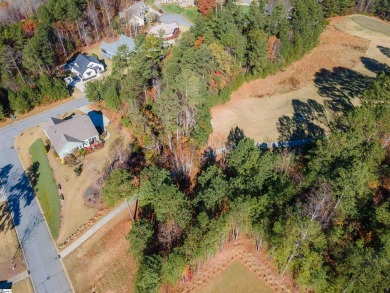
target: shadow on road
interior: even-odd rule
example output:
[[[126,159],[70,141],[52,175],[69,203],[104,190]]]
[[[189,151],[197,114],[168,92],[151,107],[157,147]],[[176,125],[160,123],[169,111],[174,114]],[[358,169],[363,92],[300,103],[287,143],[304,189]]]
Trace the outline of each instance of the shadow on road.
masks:
[[[21,214],[21,206],[25,207],[31,204],[34,197],[34,191],[33,191],[28,178],[23,171],[15,171],[11,173],[9,172],[7,176],[8,184],[7,182],[8,187],[6,188],[8,195],[8,206],[9,210],[13,217],[14,226],[18,226],[20,224]]]

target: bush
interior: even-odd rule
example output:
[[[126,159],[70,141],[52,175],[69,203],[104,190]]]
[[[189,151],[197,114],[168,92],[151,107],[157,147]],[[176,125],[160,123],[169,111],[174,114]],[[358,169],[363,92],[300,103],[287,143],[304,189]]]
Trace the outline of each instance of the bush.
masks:
[[[75,172],[77,176],[80,176],[82,172],[82,167],[83,165],[82,164],[78,166],[79,167],[74,168],[74,172]]]
[[[59,158],[59,157],[58,153],[54,150],[53,149],[53,154],[52,154],[54,158],[57,158],[55,159]]]
[[[69,166],[76,166],[78,163],[78,161],[75,155],[71,154],[66,156],[65,155],[64,160],[65,164]]]
[[[86,155],[87,151],[86,149],[79,149],[77,152],[78,156],[83,157]]]

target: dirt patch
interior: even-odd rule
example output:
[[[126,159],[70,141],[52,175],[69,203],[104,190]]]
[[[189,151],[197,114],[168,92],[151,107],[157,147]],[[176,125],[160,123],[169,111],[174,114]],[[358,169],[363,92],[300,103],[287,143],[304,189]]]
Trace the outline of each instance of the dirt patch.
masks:
[[[0,202],[0,280],[7,280],[13,277],[26,270],[26,266],[24,260],[23,254],[19,246],[19,243],[16,232],[14,228],[11,215],[9,211],[5,202]]]
[[[339,82],[348,76],[352,80],[357,80],[361,83],[354,88],[354,94],[358,92],[357,88],[364,88],[364,80],[366,76],[373,77],[383,68],[390,64],[390,59],[379,50],[378,45],[390,47],[390,39],[381,35],[374,36],[367,30],[360,27],[348,17],[338,17],[330,20],[330,24],[321,36],[319,45],[300,60],[292,64],[283,71],[263,79],[259,79],[245,84],[233,94],[229,102],[223,105],[219,105],[211,109],[213,132],[209,139],[209,145],[214,148],[219,148],[223,147],[229,132],[233,127],[237,126],[242,129],[247,136],[254,138],[256,142],[273,142],[279,140],[278,122],[280,117],[294,115],[294,106],[291,100],[297,100],[305,103],[310,99],[322,105],[331,98],[341,98],[346,85]],[[324,83],[328,81],[333,90],[326,93],[328,85]],[[355,99],[348,102],[352,105],[356,104]],[[319,86],[321,79],[326,81]],[[351,32],[358,32],[353,36]]]
[[[131,223],[128,212],[124,211],[100,230],[72,253],[63,259],[66,268],[76,292],[134,292],[133,280],[136,270],[135,261],[128,252],[130,244],[125,238],[131,227]]]
[[[202,264],[202,265],[198,273],[194,273],[192,280],[190,282],[182,283],[175,288],[172,288],[172,292],[196,292],[206,285],[214,281],[216,277],[233,263],[236,261],[243,265],[252,272],[259,278],[259,282],[263,282],[275,292],[297,292],[293,286],[292,280],[287,277],[281,277],[278,272],[272,260],[267,255],[265,251],[256,251],[254,241],[242,238],[235,243],[232,243],[226,246],[222,252],[218,252],[215,257],[211,258]]]
[[[34,291],[31,282],[30,278],[27,278],[25,279],[14,284],[13,284],[12,288],[12,292],[15,293],[34,293]]]

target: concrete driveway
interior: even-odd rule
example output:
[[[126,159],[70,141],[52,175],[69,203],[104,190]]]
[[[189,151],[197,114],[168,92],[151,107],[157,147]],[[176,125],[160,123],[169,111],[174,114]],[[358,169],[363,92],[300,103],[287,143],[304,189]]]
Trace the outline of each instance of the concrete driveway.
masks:
[[[164,14],[159,18],[160,22],[169,24],[172,23],[176,22],[179,25],[190,27],[194,25],[194,24],[186,20],[182,15],[178,14]]]
[[[47,111],[22,120],[0,129],[0,172],[1,184],[0,188],[6,195],[10,211],[12,215],[19,241],[23,250],[32,282],[36,292],[49,293],[56,292],[61,293],[72,292],[72,288],[65,271],[64,267],[53,242],[44,217],[42,214],[33,190],[18,158],[17,152],[14,148],[14,140],[20,133],[45,121],[49,118],[75,109],[90,104],[86,98],[81,98],[56,107]]]

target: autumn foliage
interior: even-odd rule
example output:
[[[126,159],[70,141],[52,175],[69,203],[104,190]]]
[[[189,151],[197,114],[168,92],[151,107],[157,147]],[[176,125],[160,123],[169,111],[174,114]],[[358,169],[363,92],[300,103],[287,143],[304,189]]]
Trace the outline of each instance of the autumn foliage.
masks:
[[[268,59],[272,61],[273,61],[279,56],[280,52],[280,47],[281,43],[279,39],[274,35],[273,35],[269,37],[268,42]]]
[[[204,16],[208,14],[210,10],[216,6],[216,1],[214,0],[198,0],[198,9],[202,14]]]

